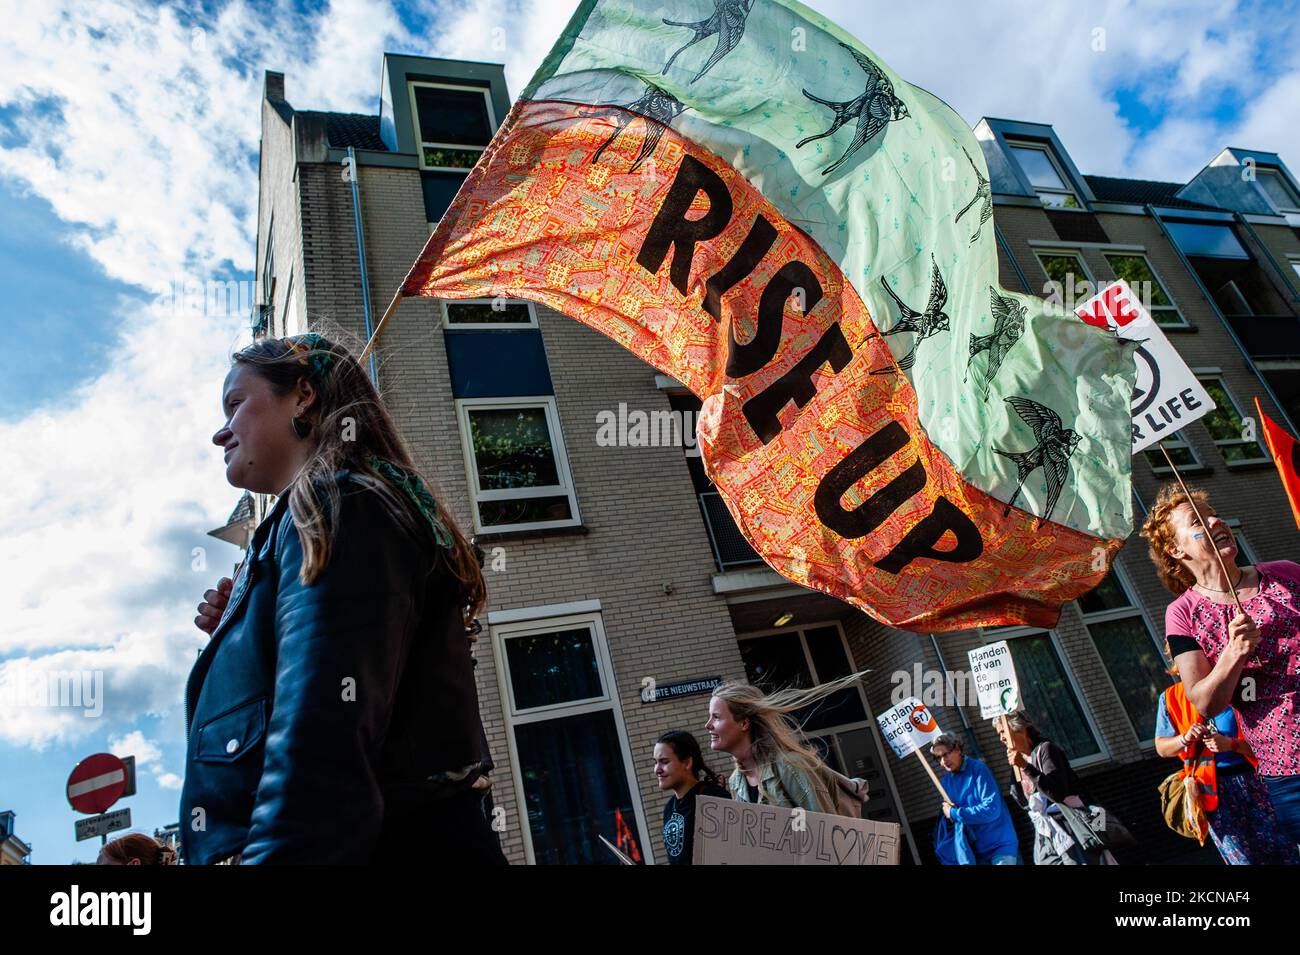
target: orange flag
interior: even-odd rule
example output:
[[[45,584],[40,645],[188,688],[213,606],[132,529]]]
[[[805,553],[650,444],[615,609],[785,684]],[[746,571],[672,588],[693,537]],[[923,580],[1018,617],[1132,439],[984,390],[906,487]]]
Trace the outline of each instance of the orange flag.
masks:
[[[1258,399],[1254,400],[1271,456],[1277,467],[1298,527],[1300,527],[1300,442],[1263,412]]]

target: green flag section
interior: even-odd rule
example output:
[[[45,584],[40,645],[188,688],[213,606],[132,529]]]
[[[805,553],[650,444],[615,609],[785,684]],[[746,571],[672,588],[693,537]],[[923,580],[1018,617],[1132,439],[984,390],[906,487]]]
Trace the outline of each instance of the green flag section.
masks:
[[[872,51],[798,3],[672,0],[666,6],[593,0],[583,4],[475,168],[404,284],[404,294],[452,298],[503,296],[540,301],[596,328],[691,389],[703,402],[698,435],[706,468],[745,534],[771,566],[798,583],[841,597],[894,627],[938,631],[1007,623],[1052,624],[1062,603],[1097,585],[1131,526],[1129,470],[1132,346],[1045,303],[1000,289],[984,155],[969,129],[944,103],[895,76]]]

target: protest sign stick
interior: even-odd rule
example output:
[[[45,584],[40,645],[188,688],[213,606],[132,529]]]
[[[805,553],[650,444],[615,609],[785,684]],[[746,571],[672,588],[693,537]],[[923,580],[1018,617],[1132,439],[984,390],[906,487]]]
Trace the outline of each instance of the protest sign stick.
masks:
[[[384,329],[403,297],[403,292],[400,286],[386,309],[358,358],[358,363],[364,363],[376,344],[378,338]]]
[[[942,786],[934,770],[921,747],[918,747],[915,751],[917,755],[939,793],[943,802],[951,802]]]
[[[1210,547],[1223,573],[1225,581],[1229,583],[1230,591],[1238,613],[1245,616],[1245,612],[1232,581],[1224,560],[1212,538],[1197,505],[1162,442],[1157,442],[1164,456],[1209,542]]]

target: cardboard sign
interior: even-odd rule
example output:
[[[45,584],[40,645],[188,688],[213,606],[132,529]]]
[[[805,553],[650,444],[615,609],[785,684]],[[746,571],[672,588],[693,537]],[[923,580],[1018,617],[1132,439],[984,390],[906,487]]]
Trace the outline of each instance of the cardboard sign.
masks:
[[[1003,640],[973,649],[968,654],[971,676],[974,682],[983,718],[994,718],[1015,712],[1020,706],[1020,692],[1013,662],[1007,641]]]
[[[1126,282],[1118,281],[1104,289],[1075,310],[1081,320],[1096,327],[1112,329],[1120,338],[1142,342],[1135,354],[1137,372],[1132,405],[1132,453],[1136,454],[1212,411],[1217,406]]]
[[[881,822],[730,800],[719,797],[697,796],[693,860],[694,865],[899,865],[901,829],[898,823]]]
[[[877,719],[882,735],[898,757],[902,758],[912,754],[942,733],[935,719],[928,709],[916,697],[911,697],[883,712]]]

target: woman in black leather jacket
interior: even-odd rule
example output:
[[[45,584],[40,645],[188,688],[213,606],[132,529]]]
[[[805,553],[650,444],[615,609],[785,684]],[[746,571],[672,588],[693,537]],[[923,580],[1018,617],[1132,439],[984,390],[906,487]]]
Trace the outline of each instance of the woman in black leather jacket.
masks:
[[[236,354],[222,394],[225,423],[212,440],[225,451],[227,478],[232,485],[279,498],[257,529],[232,587],[209,591],[195,623],[212,634],[185,687],[187,752],[180,818],[185,861],[190,864],[437,862],[505,863],[481,808],[481,791],[473,787],[490,764],[484,745],[466,625],[486,598],[483,576],[473,550],[424,485],[375,389],[350,353],[315,334],[261,341]]]

